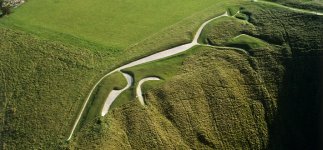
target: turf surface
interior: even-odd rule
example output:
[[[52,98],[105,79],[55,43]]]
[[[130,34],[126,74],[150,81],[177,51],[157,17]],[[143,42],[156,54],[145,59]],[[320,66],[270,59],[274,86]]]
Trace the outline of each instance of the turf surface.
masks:
[[[220,0],[202,0],[198,1],[192,0],[165,0],[161,1],[139,0],[98,0],[94,1],[82,0],[71,0],[67,1],[59,0],[30,0],[13,14],[5,20],[6,23],[15,25],[31,32],[37,32],[40,34],[48,34],[49,32],[40,33],[39,28],[49,30],[55,32],[60,32],[71,35],[77,38],[83,39],[110,47],[125,48],[130,45],[138,42],[157,32],[190,16],[209,7]]]
[[[222,14],[229,8],[232,15],[240,8],[240,1],[207,0],[203,1],[156,1],[152,3],[145,1],[94,1],[31,0],[11,15],[0,19],[0,96],[1,100],[0,109],[0,149],[100,149],[105,148],[118,149],[174,149],[175,147],[185,149],[238,149],[315,149],[317,145],[318,130],[314,125],[318,123],[319,104],[318,98],[319,84],[322,55],[322,17],[294,12],[280,7],[268,6],[264,4],[251,4],[243,3],[244,8],[239,17],[212,24],[203,39],[222,40],[216,35],[228,33],[229,29],[234,29],[219,45],[225,45],[229,42],[248,45],[253,53],[250,57],[233,51],[208,47],[199,47],[192,49],[195,53],[188,53],[164,60],[128,69],[135,75],[136,81],[147,76],[161,76],[165,81],[145,84],[144,91],[148,107],[143,107],[136,101],[132,101],[135,95],[130,90],[119,98],[126,98],[128,101],[116,101],[115,107],[107,117],[96,117],[107,90],[115,87],[109,85],[117,80],[117,88],[124,86],[120,75],[108,78],[101,83],[96,95],[101,102],[94,99],[84,116],[80,126],[70,143],[65,141],[86,96],[92,87],[104,74],[125,63],[179,44],[190,42],[194,33],[201,23],[210,18]],[[235,37],[253,29],[247,36],[241,36],[232,41]],[[244,29],[246,22],[251,25]],[[105,9],[110,7],[119,9]]]

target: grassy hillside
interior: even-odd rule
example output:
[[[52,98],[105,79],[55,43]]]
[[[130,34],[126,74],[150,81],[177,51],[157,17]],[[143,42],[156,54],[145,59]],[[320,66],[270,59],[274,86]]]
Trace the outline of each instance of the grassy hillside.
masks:
[[[145,0],[133,1],[67,1],[31,0],[13,14],[0,19],[0,149],[176,149],[317,149],[319,144],[320,95],[320,86],[322,62],[323,20],[322,16],[298,13],[278,7],[257,3],[234,1],[211,0],[195,1],[191,0],[179,1],[160,1],[149,2]],[[148,76],[160,76],[164,81],[145,84],[144,92],[148,106],[143,108],[134,97],[134,87],[119,98],[112,111],[105,117],[98,117],[104,98],[111,89],[124,87],[125,82],[119,73],[103,80],[90,101],[74,136],[70,142],[65,141],[90,89],[103,75],[122,64],[173,46],[189,42],[200,24],[210,18],[224,13],[228,7],[235,12],[240,8],[240,12],[235,18],[229,17],[213,22],[203,31],[201,42],[217,46],[231,46],[248,49],[249,55],[227,48],[218,48],[202,46],[195,47],[188,52],[163,60],[128,69],[134,76],[136,81]]]
[[[321,24],[323,17],[313,15],[297,13],[278,7],[272,7],[262,4],[258,6],[245,4],[240,13],[249,17],[249,24],[254,25],[253,32],[249,32],[248,36],[240,36],[236,42],[251,45],[257,42],[257,45],[249,47],[252,52],[250,56],[229,49],[225,50],[209,47],[196,47],[182,57],[176,57],[130,69],[136,76],[138,81],[141,77],[156,75],[166,79],[156,87],[151,86],[145,95],[148,108],[142,107],[138,101],[132,101],[114,110],[106,118],[101,118],[95,123],[87,125],[78,135],[71,147],[82,149],[99,149],[103,147],[109,149],[172,149],[177,148],[190,149],[319,149],[319,122],[321,106],[320,85],[323,53],[322,52],[322,28]],[[226,33],[228,29],[223,25],[213,31]],[[155,71],[156,67],[165,71]],[[232,36],[232,40],[237,38]]]
[[[323,12],[323,1],[321,0],[267,0],[270,1],[282,4],[287,6],[294,7],[298,8],[311,10],[321,12]]]
[[[255,26],[248,22],[248,21],[237,19],[233,17],[225,17],[214,21],[207,25],[204,29],[199,40],[201,44],[202,43],[207,44],[221,46],[219,45],[224,45],[231,39],[242,34],[250,34],[254,32],[255,32]]]
[[[36,13],[39,9],[28,9],[35,5],[41,6],[35,3],[31,0],[23,6],[18,9],[11,15],[5,17],[0,20],[1,57],[0,61],[1,67],[0,81],[1,109],[1,134],[0,147],[3,149],[31,149],[35,148],[44,149],[58,149],[58,147],[63,146],[87,94],[98,79],[108,72],[120,65],[130,61],[169,47],[190,41],[193,34],[201,23],[210,18],[223,13],[228,5],[233,5],[228,2],[223,2],[215,3],[206,8],[202,11],[198,11],[186,18],[180,18],[181,21],[163,29],[146,39],[123,50],[112,48],[115,45],[107,45],[95,43],[91,41],[64,31],[56,31],[50,28],[51,21],[58,20],[54,17],[48,18],[45,25],[39,26],[29,24],[30,19],[40,17],[43,13]],[[88,107],[80,125],[81,128],[85,123],[86,119],[90,121],[100,115],[98,113],[100,106],[97,105],[102,102],[93,99]],[[98,93],[93,97],[100,97],[105,94],[110,87],[111,80],[99,84],[107,88],[98,89]],[[21,17],[25,17],[29,19],[23,20],[17,19]],[[115,77],[113,81],[117,80],[120,81],[120,77]],[[64,17],[61,15],[57,15],[56,17]],[[94,105],[97,107],[89,108]],[[148,12],[147,15],[153,15]],[[67,23],[62,20],[61,23]],[[51,11],[47,13],[55,13]]]
[[[286,72],[278,79],[282,79],[277,89],[277,99],[278,111],[272,126],[272,146],[277,149],[318,149],[319,144],[322,143],[319,139],[319,127],[321,104],[322,98],[319,93],[320,86],[322,62],[322,54],[323,30],[320,24],[323,20],[322,16],[318,16],[298,13],[297,14],[289,13],[277,8],[263,12],[264,5],[259,8],[251,11],[263,11],[260,15],[255,15],[252,23],[260,27],[259,30],[262,35],[254,35],[259,38],[270,42],[270,43],[282,45],[284,46],[282,53],[283,63]],[[269,80],[275,82],[277,78],[273,78],[267,73],[263,75]],[[268,64],[263,64],[265,67],[270,68]],[[268,89],[276,89],[269,85]],[[277,146],[278,141],[283,143]],[[268,18],[273,18],[270,22]],[[282,20],[279,18],[285,18]]]
[[[124,49],[130,45],[136,43],[161,30],[186,18],[206,9],[221,0],[202,0],[198,1],[190,0],[166,0],[160,1],[138,0],[134,1],[128,0],[98,0],[94,1],[82,0],[71,0],[67,1],[55,0],[30,0],[20,8],[9,18],[5,19],[5,24],[14,25],[28,31],[35,32],[43,36],[54,36],[46,34],[64,33],[69,35],[106,46]]]
[[[101,71],[102,66],[107,65],[102,59],[109,56],[103,53],[95,53],[89,50],[76,47],[60,43],[42,40],[28,34],[0,27],[1,42],[0,47],[1,52],[0,57],[0,78],[1,118],[1,140],[0,144],[2,149],[29,149],[35,147],[46,149],[56,147],[59,143],[64,142],[75,116],[87,92],[97,77],[96,73]]]
[[[9,28],[21,30],[38,36],[42,38],[61,42],[73,45],[79,47],[83,47],[95,51],[107,51],[112,55],[114,59],[120,61],[106,69],[111,70],[116,67],[144,56],[184,43],[190,42],[200,24],[208,19],[223,13],[230,7],[239,5],[240,1],[236,0],[223,1],[221,0],[208,0],[196,2],[192,0],[182,1],[171,1],[153,2],[144,0],[136,1],[136,3],[132,1],[100,1],[92,2],[83,0],[75,2],[73,1],[53,1],[47,0],[43,1],[35,0],[30,1],[17,9],[15,9],[14,13],[7,17],[1,18],[0,24]],[[116,10],[104,9],[99,9],[102,7],[112,8]],[[103,18],[112,18],[113,22]],[[98,14],[93,12],[98,10]],[[92,35],[82,35],[88,33]],[[70,10],[71,5],[74,5]]]

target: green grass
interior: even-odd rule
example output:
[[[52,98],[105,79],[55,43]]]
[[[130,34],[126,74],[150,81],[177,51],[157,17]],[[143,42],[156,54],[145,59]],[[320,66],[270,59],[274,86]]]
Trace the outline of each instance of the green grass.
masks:
[[[243,34],[229,40],[225,45],[242,48],[248,50],[260,48],[265,48],[270,46],[265,42],[261,40],[254,37],[247,35]]]
[[[185,57],[187,57],[188,53],[186,52],[174,56],[157,61],[148,63],[123,70],[123,71],[133,75],[134,79],[134,85],[123,93],[115,100],[111,107],[111,109],[113,109],[128,103],[129,101],[133,100],[137,100],[136,97],[136,88],[140,80],[145,78],[148,77],[157,77],[161,79],[163,81],[154,81],[145,83],[142,89],[143,94],[149,89],[155,88],[162,84],[164,81],[169,79],[178,73]]]
[[[77,27],[61,29],[61,25],[69,25],[69,23],[58,19],[65,15],[58,15],[59,11],[53,11],[53,9],[60,9],[65,7],[58,8],[55,4],[47,6],[55,1],[41,1],[31,0],[21,7],[17,8],[14,13],[1,19],[0,26],[1,53],[0,66],[1,64],[0,84],[1,88],[0,95],[5,100],[1,105],[1,137],[0,146],[10,149],[27,149],[31,148],[50,149],[58,149],[65,141],[69,134],[87,95],[92,87],[104,74],[121,65],[132,60],[166,49],[170,47],[191,41],[192,36],[203,21],[223,13],[227,8],[233,4],[229,1],[221,1],[215,2],[199,11],[195,10],[191,14],[186,14],[187,11],[193,11],[188,9],[182,12],[188,16],[181,15],[176,17],[179,20],[174,20],[167,25],[163,24],[162,29],[158,29],[158,32],[143,39],[138,38],[138,43],[133,44],[128,48],[123,51],[113,45],[97,43],[89,38],[84,38],[73,31],[79,29]],[[91,109],[89,117],[91,121],[95,111],[99,111]],[[59,6],[69,3],[61,0]],[[47,11],[50,17],[44,18],[47,16],[41,11]],[[200,3],[195,6],[205,6],[209,4]],[[61,9],[66,13],[68,18],[69,10]],[[80,20],[77,16],[71,16],[75,19]],[[120,33],[129,35],[125,31]],[[75,7],[82,4],[76,3]],[[179,5],[179,1],[173,3]],[[36,10],[32,7],[40,7]],[[80,11],[76,7],[74,11]],[[159,25],[151,27],[155,29]],[[65,32],[65,30],[71,30],[71,32]],[[88,116],[82,116],[83,120]],[[81,122],[82,126],[87,123]],[[146,16],[142,18],[149,20]],[[144,35],[149,34],[145,31]],[[97,29],[91,28],[92,31]],[[162,13],[158,15],[166,15]],[[133,21],[127,25],[134,23]]]
[[[213,1],[209,0],[197,1],[190,0],[182,1],[171,1],[153,2],[145,0],[136,1],[136,3],[129,1],[125,3],[121,2],[102,1],[91,2],[83,0],[81,1],[52,1],[48,0],[42,1],[36,0],[32,0],[15,10],[15,13],[1,19],[0,25],[17,30],[31,33],[43,38],[70,44],[79,47],[84,47],[109,56],[117,62],[106,69],[111,70],[116,67],[139,58],[191,41],[197,29],[204,21],[224,13],[229,8],[235,8],[239,6],[241,2],[234,0],[223,1],[219,0]],[[108,4],[112,8],[121,6],[120,8],[113,11],[108,9],[98,9]],[[113,18],[113,22],[103,19],[108,17]],[[72,9],[68,9],[73,2],[75,2]],[[102,43],[95,40],[97,38],[104,41]],[[88,33],[93,34],[93,37],[89,35],[82,35]],[[145,9],[141,9],[140,6],[145,6]],[[107,30],[103,32],[97,32],[102,30]],[[130,2],[132,5],[125,5]],[[93,4],[88,6],[88,2]],[[92,12],[99,10],[97,13]],[[123,19],[115,19],[123,17]]]
[[[189,0],[179,0],[175,1],[169,0],[159,1],[139,0],[135,1],[127,0],[122,1],[116,0],[99,0],[95,1],[81,0],[71,0],[67,1],[57,0],[30,0],[9,17],[1,21],[7,24],[17,26],[25,30],[38,33],[41,35],[47,36],[52,33],[46,31],[42,33],[39,29],[47,29],[54,32],[58,32],[68,34],[78,38],[83,39],[110,47],[125,48],[130,45],[138,42],[153,34],[194,14],[209,7],[211,3],[217,3],[212,0],[203,0],[199,1]]]
[[[83,124],[90,123],[96,118],[100,117],[101,115],[102,109],[110,92],[113,90],[119,90],[124,88],[127,84],[127,82],[124,77],[121,73],[117,72],[103,79],[100,83],[96,88],[93,93],[88,103],[87,108],[84,112],[83,117],[86,120],[82,121]]]
[[[238,7],[230,7],[228,10],[229,15],[232,16],[238,13],[238,12],[240,8]]]
[[[136,95],[136,88],[140,80],[149,77],[157,77],[161,79],[163,81],[154,81],[145,83],[142,89],[143,94],[145,94],[150,90],[155,89],[159,87],[164,83],[183,72],[188,71],[182,69],[185,61],[187,59],[192,55],[193,55],[200,52],[198,51],[201,50],[203,46],[196,46],[182,53],[160,60],[153,62],[148,63],[130,68],[124,69],[123,71],[133,75],[134,79],[134,85],[129,89],[120,95],[111,106],[111,109],[113,109],[123,105],[129,103],[129,101],[137,100]],[[226,49],[230,51],[229,47]]]
[[[184,58],[187,57],[187,53],[185,51],[184,53],[178,54],[174,56],[164,59],[154,62],[152,62],[141,65],[126,69],[124,69],[124,71],[133,73],[134,75],[134,80],[135,82],[139,82],[142,79],[148,77],[156,76],[162,79],[166,80],[170,78],[179,70],[180,66],[182,63]]]
[[[205,47],[194,47],[194,53],[169,58],[128,69],[135,76],[137,81],[148,76],[158,76],[166,78],[159,86],[151,87],[147,83],[149,90],[145,92],[148,106],[144,108],[137,101],[130,101],[114,110],[99,124],[90,124],[82,129],[73,148],[98,149],[103,147],[111,149],[174,149],[179,147],[185,149],[316,149],[318,128],[312,127],[318,124],[316,116],[321,111],[317,106],[319,99],[316,95],[319,88],[317,80],[321,78],[320,65],[322,59],[321,28],[320,23],[323,17],[296,13],[283,8],[264,4],[257,5],[253,4],[246,4],[244,13],[250,17],[247,22],[243,21],[242,27],[246,24],[252,25],[252,36],[243,35],[236,38],[245,28],[235,28],[232,33],[226,31],[232,27],[241,27],[240,20],[233,18],[226,20],[224,19],[217,23],[228,26],[221,26],[210,31],[214,34],[206,33],[211,37],[215,37],[219,34],[229,33],[224,43],[229,41],[248,45],[254,52],[251,57],[234,51]],[[133,92],[128,97],[133,98]]]
[[[182,72],[183,70],[181,69],[183,65],[185,59],[191,55],[198,52],[200,46],[195,46],[197,47],[192,48],[189,50],[179,54],[160,60],[153,62],[148,63],[130,68],[124,69],[123,71],[133,75],[134,79],[134,85],[129,89],[120,95],[111,106],[111,109],[113,109],[128,103],[129,101],[136,100],[136,88],[140,80],[149,77],[157,77],[161,79],[161,81],[154,81],[148,82],[143,85],[142,90],[143,94],[152,89],[155,89],[162,85],[165,82]]]
[[[248,139],[254,142],[254,148],[267,141],[255,140],[259,134],[262,137],[266,137],[266,128],[264,120],[260,117],[257,120],[258,130],[236,130],[225,126],[229,124],[235,127],[242,126],[248,129],[253,123],[246,120],[253,120],[250,110],[249,105],[255,108],[262,108],[259,101],[250,102],[246,95],[240,93],[244,90],[239,90],[240,78],[238,70],[252,69],[244,66],[248,64],[246,57],[234,51],[225,51],[207,47],[199,46],[189,51],[180,57],[175,57],[162,60],[157,63],[151,63],[144,65],[148,68],[140,67],[136,67],[129,69],[142,77],[155,75],[167,78],[158,86],[146,91],[148,108],[143,108],[138,102],[132,101],[125,104],[111,112],[106,120],[101,124],[94,124],[90,125],[83,130],[78,142],[82,144],[76,147],[85,146],[89,137],[105,137],[95,140],[95,145],[110,147],[126,147],[150,149],[154,147],[169,149],[179,145],[183,148],[202,148],[204,149],[216,147],[226,149],[241,147],[247,143],[244,133],[248,132]],[[233,99],[222,99],[227,92],[241,98]],[[101,128],[98,133],[90,130],[96,129],[106,124],[110,124],[105,129]],[[229,139],[227,142],[215,135],[220,134],[224,137]],[[168,66],[162,70],[155,70],[155,67]],[[263,116],[262,110],[256,112],[257,116]],[[241,122],[236,122],[235,117],[240,118]],[[211,120],[217,120],[216,127]],[[165,74],[170,70],[174,75]],[[154,140],[160,137],[162,137],[161,140]],[[120,134],[112,134],[116,131]],[[230,113],[233,109],[235,113]],[[248,76],[252,76],[251,72]],[[240,145],[237,143],[245,143]],[[229,87],[223,90],[227,86]]]
[[[203,31],[199,40],[201,43],[213,45],[218,46],[225,46],[241,48],[250,52],[253,49],[266,48],[270,46],[264,41],[253,36],[258,34],[256,28],[256,26],[249,22],[249,16],[252,14],[240,7],[240,12],[233,17],[225,17],[214,21],[207,25]]]
[[[102,61],[95,62],[94,60],[109,59],[101,53],[95,53],[87,49],[76,47],[66,44],[46,40],[42,40],[28,34],[4,28],[0,25],[0,52],[1,50],[0,59],[0,95],[1,103],[0,108],[1,112],[0,119],[1,143],[0,141],[1,148],[8,149],[28,149],[32,147],[43,149],[57,149],[59,143],[65,141],[83,101],[94,82],[99,76],[96,74],[103,71],[102,67],[110,64]]]
[[[0,28],[0,100],[0,139],[0,149],[61,149],[66,146],[77,149],[102,149],[102,147],[112,149],[173,149],[177,147],[185,149],[259,149],[276,148],[286,149],[315,147],[316,128],[306,126],[318,124],[312,116],[316,116],[319,110],[315,100],[318,89],[317,81],[321,78],[319,61],[322,57],[321,52],[321,17],[292,12],[279,7],[244,3],[246,10],[253,13],[248,15],[248,20],[241,20],[229,17],[213,24],[204,33],[204,39],[211,39],[222,44],[247,31],[252,37],[237,38],[233,42],[246,44],[253,48],[264,47],[263,41],[270,43],[269,49],[256,50],[252,57],[231,51],[225,51],[207,47],[198,47],[177,56],[127,69],[134,74],[136,81],[148,76],[158,76],[165,80],[158,82],[148,82],[144,86],[148,107],[144,108],[137,102],[130,100],[134,98],[133,88],[129,90],[117,100],[113,107],[117,107],[105,118],[96,118],[109,89],[123,87],[125,82],[120,74],[115,74],[102,82],[95,95],[98,99],[92,101],[82,123],[71,142],[67,144],[65,141],[90,89],[104,74],[125,63],[173,46],[191,41],[193,35],[202,22],[221,14],[231,6],[234,13],[240,6],[240,1],[188,1],[177,10],[171,10],[177,5],[184,4],[184,1],[135,1],[114,1],[67,1],[31,0],[11,15],[1,19]],[[105,4],[111,4],[111,8],[119,7],[120,9],[106,9]],[[125,21],[119,18],[125,15]],[[116,22],[109,22],[109,17]],[[225,40],[221,41],[222,35]]]
[[[246,15],[242,13],[238,13],[238,15],[237,13],[235,17],[242,20],[249,20],[249,17]]]
[[[224,17],[217,20],[213,21],[205,27],[201,34],[201,36],[199,39],[200,43],[208,44],[213,45],[219,46],[223,45],[229,41],[231,39],[241,34],[254,34],[255,30],[255,26],[247,21],[238,19],[234,17]]]
[[[164,12],[163,10],[159,12],[149,13],[145,11],[152,11],[157,4],[162,2],[154,2],[146,8],[137,11],[130,16],[125,15],[126,19],[119,19],[113,20],[121,24],[110,23],[100,28],[103,19],[101,14],[112,15],[116,15],[110,10],[105,10],[108,12],[101,12],[97,14],[83,16],[78,12],[84,9],[81,5],[86,5],[89,1],[76,2],[75,7],[82,7],[70,10],[61,8],[69,7],[70,1],[49,1],[49,0],[38,2],[38,0],[32,0],[15,10],[15,12],[9,16],[5,17],[1,19],[0,26],[31,33],[45,39],[71,44],[78,47],[83,47],[104,55],[109,57],[112,65],[105,68],[107,72],[126,63],[137,59],[181,44],[190,42],[201,23],[209,19],[224,13],[229,7],[236,7],[240,5],[240,1],[231,0],[227,1],[218,0],[206,3],[187,0],[191,2],[184,3],[181,1],[173,1],[162,7],[168,8],[178,6],[182,9],[182,7],[189,7],[194,4],[194,7],[198,7],[201,9],[193,11],[194,9],[177,10]],[[85,31],[78,29],[82,27],[90,30],[86,32],[94,31],[96,36],[105,36],[97,38],[107,38],[103,44],[92,40],[88,36],[84,37],[78,34],[80,32],[85,35]],[[124,39],[118,39],[119,42],[130,38],[136,39],[135,41],[124,43],[123,46],[117,46],[111,42],[113,38],[117,38],[119,35],[125,37]],[[108,32],[121,31],[116,34],[98,33],[97,30],[110,30]],[[96,23],[88,23],[87,17],[99,19]],[[80,25],[74,26],[78,21],[83,22],[87,22]],[[69,22],[61,19],[65,17],[69,17]],[[127,13],[128,9],[125,11],[120,9],[121,14]],[[70,28],[63,28],[60,26],[67,26],[73,24]],[[58,14],[61,12],[67,13],[66,16]],[[169,19],[161,19],[156,16],[161,16]],[[119,2],[112,5],[124,5]],[[151,20],[151,25],[144,25]],[[154,31],[147,33],[147,30],[154,30]],[[78,32],[74,34],[74,30],[78,30]],[[180,15],[171,15],[169,14],[182,14]],[[129,11],[135,11],[130,8]],[[103,1],[104,4],[109,2]],[[132,9],[140,9],[136,7]],[[47,12],[49,8],[52,10]],[[133,15],[138,17],[130,17]],[[192,14],[187,13],[192,11]],[[200,4],[195,5],[196,2]],[[94,6],[93,9],[97,10]]]

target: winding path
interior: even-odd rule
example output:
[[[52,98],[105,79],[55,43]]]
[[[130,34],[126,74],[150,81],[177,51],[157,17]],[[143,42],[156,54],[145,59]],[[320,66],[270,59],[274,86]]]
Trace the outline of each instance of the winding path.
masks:
[[[155,77],[147,77],[149,78],[145,78],[139,81],[139,82],[136,89],[136,93],[140,103],[144,106],[145,104],[144,99],[142,95],[142,87],[141,89],[142,84],[148,81],[156,81],[160,80],[159,78]]]
[[[122,69],[125,69],[131,67],[161,59],[167,57],[183,52],[193,47],[199,45],[203,45],[198,43],[198,40],[204,27],[209,23],[212,21],[225,16],[229,16],[227,12],[226,12],[222,15],[218,16],[203,23],[200,27],[196,33],[192,42],[187,44],[182,45],[151,55],[130,63],[120,67],[110,72],[102,77],[93,87],[87,97],[77,118],[74,124],[70,134],[67,140],[68,142],[72,137],[74,132],[79,122],[87,104],[91,96],[95,89],[102,80],[108,76],[112,74],[117,72],[121,72]],[[102,111],[101,115],[103,116],[107,114],[109,109],[111,105],[114,101],[121,93],[129,88],[130,88],[133,83],[133,79],[129,74],[123,73],[122,73],[125,78],[126,78],[127,82],[127,86],[121,90],[112,90],[107,98]],[[323,15],[323,13],[299,9],[281,5],[275,3],[262,1],[254,0],[254,2],[258,2],[265,3],[277,6],[296,11],[300,12],[313,14],[318,15]],[[144,105],[144,101],[142,96],[141,87],[142,84],[147,81],[160,79],[151,77],[152,78],[146,78],[140,81],[137,88],[137,96],[139,99],[140,103]],[[244,52],[244,53],[248,54],[248,52],[244,50],[239,48],[227,47],[213,46],[209,45],[205,45],[205,46],[209,46],[217,48],[225,49],[228,48],[233,49]]]
[[[124,73],[122,73],[125,78],[126,78],[127,82],[127,83],[126,87],[120,90],[112,90],[108,96],[108,98],[106,100],[103,108],[101,114],[103,116],[107,113],[110,107],[116,98],[124,91],[131,87],[132,83],[133,83],[133,79],[131,75]]]

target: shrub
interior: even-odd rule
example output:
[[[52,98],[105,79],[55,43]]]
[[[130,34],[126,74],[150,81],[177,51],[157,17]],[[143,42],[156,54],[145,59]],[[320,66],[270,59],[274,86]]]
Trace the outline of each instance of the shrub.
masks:
[[[0,0],[0,9],[2,14],[0,15],[3,16],[11,13],[11,9],[17,7],[26,1],[22,0]]]

